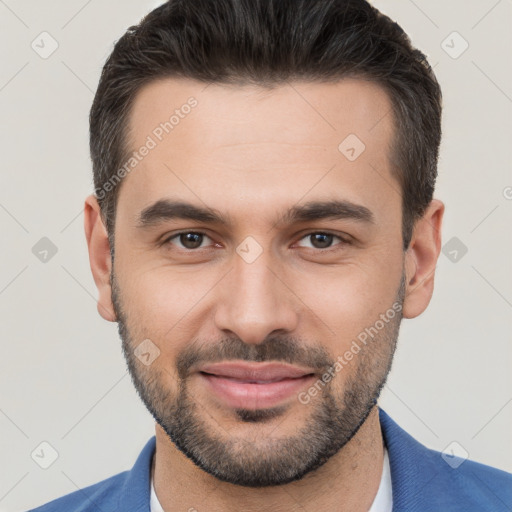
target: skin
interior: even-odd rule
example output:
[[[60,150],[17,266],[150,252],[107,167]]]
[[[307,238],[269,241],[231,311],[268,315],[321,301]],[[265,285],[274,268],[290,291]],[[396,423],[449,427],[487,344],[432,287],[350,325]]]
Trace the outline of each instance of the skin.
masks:
[[[194,340],[209,340],[210,345],[229,335],[249,345],[258,346],[270,333],[279,332],[305,341],[309,347],[320,347],[334,359],[347,351],[352,341],[394,303],[402,276],[406,279],[402,318],[415,318],[426,309],[433,293],[435,269],[441,246],[443,203],[435,198],[415,226],[409,250],[402,250],[400,186],[391,173],[388,153],[394,129],[389,97],[377,84],[347,78],[336,83],[293,83],[269,90],[254,86],[208,85],[184,79],[166,79],[148,84],[136,96],[131,116],[132,148],[139,148],[155,128],[192,95],[199,103],[123,180],[120,186],[115,228],[115,260],[113,269],[107,234],[94,194],[85,200],[85,228],[92,272],[99,292],[98,311],[108,321],[117,321],[110,278],[114,270],[133,347],[148,337],[161,351],[147,371],[162,378],[158,383],[171,395],[177,392],[176,358]],[[198,467],[175,446],[160,425],[155,426],[157,446],[153,467],[156,492],[164,510],[253,511],[307,510],[368,511],[377,491],[382,473],[383,445],[377,409],[375,405],[355,436],[323,465],[296,481],[279,486],[252,488],[221,481]],[[217,436],[247,440],[264,450],[266,439],[282,440],[304,426],[321,399],[322,392],[306,406],[292,399],[283,415],[266,422],[243,422],[212,396],[197,379],[190,378],[190,391],[201,406],[201,418]],[[145,230],[137,227],[138,214],[146,207],[165,196],[216,209],[232,221],[230,226],[213,225],[186,220],[167,221]],[[310,201],[342,198],[371,209],[375,219],[371,224],[349,219],[321,219],[293,225],[277,223],[287,208]],[[383,354],[392,358],[393,339],[380,349],[368,350],[365,357],[357,356],[334,378],[329,388],[339,397],[364,363],[377,365]],[[184,230],[207,233],[202,252],[187,251],[177,240],[159,246],[157,242]],[[351,132],[364,142],[366,150],[352,163],[337,148]],[[355,241],[350,246],[335,238],[329,252],[315,247],[306,235],[326,231]],[[262,254],[249,265],[235,249],[249,235],[262,247]]]

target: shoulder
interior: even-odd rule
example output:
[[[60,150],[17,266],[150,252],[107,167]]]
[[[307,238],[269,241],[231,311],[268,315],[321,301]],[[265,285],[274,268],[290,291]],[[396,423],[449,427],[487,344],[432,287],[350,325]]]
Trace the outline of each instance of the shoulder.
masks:
[[[428,449],[420,445],[426,450],[422,456],[424,460],[423,466],[431,477],[431,481],[426,485],[422,494],[426,499],[429,494],[435,494],[436,498],[429,500],[437,505],[427,510],[433,510],[441,508],[448,510],[470,512],[479,512],[485,510],[491,510],[496,512],[512,510],[512,474],[484,464],[456,456],[452,454]]]
[[[125,471],[99,482],[56,499],[50,502],[29,511],[30,512],[101,512],[106,512],[113,511],[118,509],[118,501],[120,493],[129,472]]]
[[[451,457],[452,461],[455,461],[455,466],[460,462],[460,466],[456,467],[449,465],[445,470],[450,476],[450,481],[454,483],[460,494],[473,504],[476,510],[484,510],[484,507],[488,507],[493,506],[492,510],[512,510],[512,474],[487,465],[470,460],[461,459],[457,457]],[[441,458],[443,462],[447,455],[434,451],[433,452],[436,458]]]
[[[145,510],[149,510],[150,496],[150,481],[151,465],[156,445],[156,439],[154,435],[146,443],[131,470],[122,472],[97,483],[71,493],[27,512],[131,512]]]
[[[380,410],[380,418],[383,436],[387,447],[390,461],[393,492],[394,512],[426,512],[444,510],[455,512],[469,512],[486,510],[501,511],[508,511],[512,509],[512,474],[471,460],[458,457],[448,452],[442,453],[425,447],[397,425],[384,411]]]

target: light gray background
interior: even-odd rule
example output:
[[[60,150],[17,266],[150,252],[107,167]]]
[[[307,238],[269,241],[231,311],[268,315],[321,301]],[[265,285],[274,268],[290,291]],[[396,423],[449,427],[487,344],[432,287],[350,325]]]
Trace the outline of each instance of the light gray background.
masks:
[[[83,227],[83,199],[93,190],[88,149],[88,115],[102,65],[116,41],[127,28],[162,2],[135,0],[80,0],[28,1],[0,0],[0,68],[1,156],[0,220],[2,243],[0,274],[1,349],[0,369],[0,511],[22,511],[130,468],[145,442],[154,432],[152,418],[139,400],[127,374],[115,324],[104,321],[96,312],[96,289],[91,276]],[[466,451],[472,459],[512,471],[511,309],[512,305],[512,181],[511,164],[512,74],[511,70],[512,8],[511,0],[376,0],[375,5],[400,23],[434,66],[444,92],[444,133],[436,197],[446,202],[443,245],[455,236],[469,251],[454,262],[443,253],[439,259],[434,297],[427,311],[419,319],[403,321],[395,364],[380,403],[397,422],[425,445],[442,451],[456,441],[455,453]],[[30,455],[45,440],[60,454],[48,469],[41,469]],[[44,30],[51,34],[60,47],[45,60],[30,47]],[[43,236],[54,242],[59,252],[43,264],[31,250]],[[456,30],[470,45],[457,59],[447,54],[462,49]]]

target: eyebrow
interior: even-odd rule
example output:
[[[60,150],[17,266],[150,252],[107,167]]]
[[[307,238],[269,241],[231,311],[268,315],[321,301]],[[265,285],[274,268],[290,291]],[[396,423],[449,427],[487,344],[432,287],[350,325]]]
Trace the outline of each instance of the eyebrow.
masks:
[[[142,228],[152,227],[166,221],[178,219],[184,219],[204,223],[224,225],[233,224],[229,217],[225,217],[216,210],[208,207],[197,206],[180,200],[161,199],[139,212],[137,227]],[[293,206],[280,217],[279,223],[292,224],[314,220],[331,219],[347,219],[367,223],[375,223],[375,218],[372,212],[367,207],[345,200],[330,200],[326,201],[312,201],[300,206]]]

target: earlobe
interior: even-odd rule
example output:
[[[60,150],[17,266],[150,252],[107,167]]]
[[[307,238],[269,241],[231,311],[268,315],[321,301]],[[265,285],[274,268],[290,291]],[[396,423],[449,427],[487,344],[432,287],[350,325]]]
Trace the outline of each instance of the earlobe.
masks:
[[[435,271],[441,248],[441,230],[444,211],[444,203],[434,198],[427,208],[422,218],[417,221],[414,228],[410,245],[405,256],[406,290],[403,308],[403,318],[413,318],[418,316],[427,308],[433,293]]]
[[[99,294],[97,305],[98,313],[107,321],[116,322],[116,317],[111,297],[111,286],[110,282],[111,266],[111,256],[108,235],[102,219],[99,205],[95,195],[91,195],[86,198],[84,208],[84,227],[88,247],[90,266]]]

